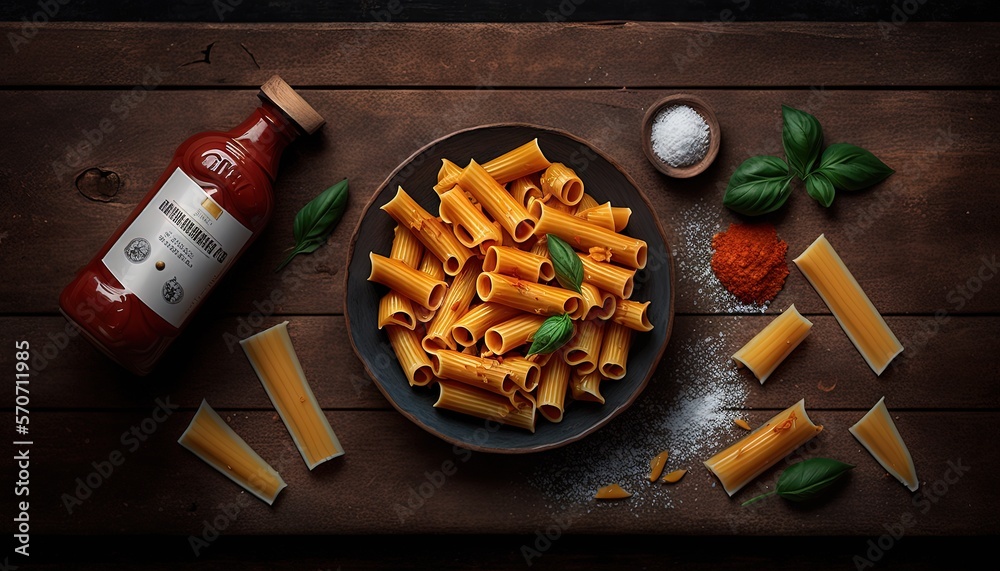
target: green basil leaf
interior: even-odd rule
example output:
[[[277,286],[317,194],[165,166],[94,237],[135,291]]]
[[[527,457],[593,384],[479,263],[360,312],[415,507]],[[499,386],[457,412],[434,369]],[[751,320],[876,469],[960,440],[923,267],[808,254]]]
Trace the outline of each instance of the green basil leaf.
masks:
[[[304,206],[297,214],[294,221],[293,232],[296,243],[291,253],[274,271],[279,271],[284,267],[297,255],[301,253],[311,253],[323,244],[336,227],[346,209],[348,200],[348,179],[344,180],[327,189]]]
[[[827,458],[812,458],[793,465],[786,469],[781,475],[776,486],[776,491],[781,497],[793,501],[804,501],[813,499],[822,495],[825,490],[852,469],[855,466]]]
[[[570,340],[573,335],[573,323],[568,313],[547,318],[532,337],[532,341],[528,353],[529,356],[533,354],[549,354],[557,350]]]
[[[583,267],[580,259],[573,248],[567,243],[553,234],[546,234],[547,245],[556,275],[557,280],[563,288],[581,293],[581,285],[583,281]]]
[[[811,114],[784,105],[782,106],[783,124],[782,137],[786,158],[793,172],[803,179],[810,174],[819,158],[823,148],[823,135],[821,126],[817,119]]]
[[[827,177],[820,171],[813,171],[805,180],[807,193],[825,207],[829,207],[833,202],[835,194],[835,190],[833,185]]]
[[[830,145],[824,152],[819,167],[816,171],[823,173],[836,188],[848,191],[861,190],[882,181],[895,172],[870,152],[854,145],[842,143]]]
[[[781,207],[789,197],[791,190],[790,184],[792,177],[789,173],[787,164],[778,157],[768,156],[756,156],[748,159],[741,164],[732,175],[724,195],[723,204],[729,208],[742,214],[754,216],[771,212]]]

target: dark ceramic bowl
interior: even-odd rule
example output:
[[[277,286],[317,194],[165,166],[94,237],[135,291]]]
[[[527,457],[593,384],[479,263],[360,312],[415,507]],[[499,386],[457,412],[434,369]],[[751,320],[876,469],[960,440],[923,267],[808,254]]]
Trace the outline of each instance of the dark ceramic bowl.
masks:
[[[646,386],[665,350],[673,323],[674,273],[671,253],[653,210],[632,179],[611,159],[579,138],[559,130],[524,124],[499,124],[463,130],[428,144],[402,163],[377,190],[362,215],[350,244],[346,281],[345,312],[353,348],[380,390],[397,410],[424,429],[450,442],[472,450],[506,453],[528,453],[554,448],[589,435],[626,409]],[[377,307],[387,288],[366,280],[371,270],[368,253],[372,251],[389,255],[395,221],[379,208],[391,199],[400,185],[430,213],[437,213],[439,201],[433,189],[443,157],[463,166],[472,158],[482,163],[537,137],[544,153],[552,162],[561,162],[575,169],[584,182],[587,192],[599,201],[632,208],[632,217],[624,233],[646,240],[649,249],[647,267],[636,274],[633,300],[652,301],[648,312],[655,329],[634,335],[625,378],[601,383],[601,391],[607,403],[574,402],[568,395],[564,421],[555,424],[539,417],[534,434],[514,427],[503,426],[433,407],[438,395],[437,387],[410,387],[397,361],[386,334],[377,328]]]

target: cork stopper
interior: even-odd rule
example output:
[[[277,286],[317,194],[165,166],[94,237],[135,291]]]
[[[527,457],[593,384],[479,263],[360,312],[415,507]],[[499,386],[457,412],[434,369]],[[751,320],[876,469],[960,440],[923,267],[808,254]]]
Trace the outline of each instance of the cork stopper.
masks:
[[[312,134],[325,123],[325,119],[295,91],[283,80],[279,76],[274,75],[262,85],[258,97],[269,101],[281,109],[286,116],[301,130],[308,134]]]

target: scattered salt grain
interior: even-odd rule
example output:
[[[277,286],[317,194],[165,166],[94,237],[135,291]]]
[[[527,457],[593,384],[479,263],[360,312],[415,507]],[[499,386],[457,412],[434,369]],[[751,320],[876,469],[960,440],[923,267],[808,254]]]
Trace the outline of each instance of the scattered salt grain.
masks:
[[[654,153],[662,160],[671,166],[677,168],[693,165],[704,158],[709,148],[710,130],[706,121],[698,112],[686,105],[674,105],[659,112],[654,119],[651,132],[651,140]]]

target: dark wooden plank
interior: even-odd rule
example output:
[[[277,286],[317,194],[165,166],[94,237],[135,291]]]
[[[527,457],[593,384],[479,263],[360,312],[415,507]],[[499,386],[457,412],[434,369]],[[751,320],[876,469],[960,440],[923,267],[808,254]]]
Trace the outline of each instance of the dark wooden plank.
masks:
[[[912,23],[887,28],[876,23],[739,23],[738,8],[728,18],[715,17],[704,23],[572,23],[556,26],[549,24],[353,24],[219,25],[50,23],[25,42],[0,67],[0,81],[7,85],[106,85],[129,86],[141,83],[150,66],[169,73],[165,85],[258,85],[275,72],[291,83],[320,86],[543,86],[552,87],[803,86],[859,86],[997,85],[1000,75],[993,63],[1000,44],[1000,27],[993,24]],[[0,24],[2,37],[22,33],[22,22]],[[211,46],[210,58],[201,54]]]
[[[698,463],[704,456],[676,457],[670,466],[692,470],[676,487],[643,482],[649,459],[659,448],[631,455],[614,439],[651,428],[629,424],[628,413],[588,439],[552,453],[514,457],[458,452],[389,411],[327,413],[348,454],[309,473],[276,415],[270,412],[222,412],[224,418],[266,459],[279,470],[289,485],[272,508],[239,492],[239,488],[175,443],[192,413],[175,411],[133,452],[121,436],[150,412],[35,413],[32,423],[32,530],[38,534],[199,534],[231,505],[244,504],[224,525],[223,535],[260,534],[466,533],[515,533],[530,536],[562,520],[571,534],[622,533],[741,535],[845,535],[878,537],[907,513],[915,519],[905,536],[997,534],[1000,530],[993,512],[1000,495],[993,481],[1000,459],[984,451],[984,444],[1000,437],[1000,412],[899,412],[894,415],[914,457],[924,493],[934,493],[935,503],[915,497],[889,476],[846,431],[858,412],[814,412],[813,419],[827,427],[803,456],[832,456],[857,465],[847,484],[818,506],[799,506],[773,497],[749,510],[738,505],[762,488],[756,483],[730,499]],[[635,494],[629,501],[598,504],[587,496],[605,480],[617,480]],[[75,494],[76,480],[90,477],[94,486],[91,494],[68,514],[62,494]],[[125,460],[105,478],[88,475],[117,449]],[[422,487],[427,498],[405,513],[410,496]],[[773,485],[779,467],[765,473],[758,482]],[[949,463],[971,467],[961,475],[949,471]],[[561,479],[551,476],[560,469],[582,474]],[[868,548],[863,537],[857,539],[858,551]],[[454,466],[452,476],[434,474]],[[582,499],[560,501],[567,492]]]
[[[885,313],[1000,312],[1000,286],[978,278],[994,276],[996,221],[1000,213],[1000,198],[991,190],[1000,170],[990,151],[1000,134],[997,96],[991,92],[904,91],[759,91],[729,90],[696,92],[716,108],[724,140],[716,163],[696,179],[673,181],[656,172],[643,156],[637,135],[644,109],[668,91],[311,91],[307,96],[331,121],[320,136],[302,141],[287,152],[276,190],[278,206],[270,227],[234,271],[215,301],[221,311],[243,315],[275,294],[285,294],[276,311],[293,314],[337,313],[342,312],[344,251],[367,198],[393,169],[421,146],[458,129],[486,123],[520,121],[563,128],[586,139],[618,160],[651,199],[675,253],[678,278],[677,310],[682,313],[740,312],[708,271],[711,234],[739,218],[721,206],[721,193],[732,171],[751,154],[781,154],[780,104],[811,108],[824,124],[827,142],[850,141],[872,150],[898,172],[870,192],[840,193],[830,210],[822,209],[798,187],[783,211],[765,218],[778,224],[780,235],[789,242],[789,260],[825,231],[877,307]],[[103,242],[154,181],[178,144],[198,130],[236,125],[250,110],[254,100],[251,91],[150,92],[124,119],[114,109],[125,91],[33,92],[0,92],[0,105],[12,111],[0,118],[0,129],[9,134],[6,159],[0,170],[0,209],[3,213],[0,258],[9,267],[32,265],[32,279],[6,274],[0,312],[55,312],[59,290]],[[352,180],[351,206],[329,244],[310,257],[301,257],[280,275],[272,271],[292,243],[291,228],[295,212],[319,191],[345,175]],[[108,202],[89,201],[73,186],[76,173],[92,166],[115,172],[122,178],[122,190]],[[793,302],[803,312],[827,312],[827,308],[795,268],[774,305],[782,309]],[[66,148],[86,144],[85,132],[95,129],[107,117],[114,130],[70,166]],[[968,285],[982,289],[974,294],[956,289]]]
[[[706,0],[696,3],[650,3],[643,0],[552,2],[545,0],[510,3],[499,0],[480,1],[472,4],[459,0],[407,0],[403,1],[331,0],[322,3],[295,1],[278,4],[243,3],[238,1],[217,3],[180,3],[154,4],[125,0],[111,4],[94,0],[76,0],[60,7],[53,17],[63,21],[281,22],[379,21],[414,22],[497,22],[627,20],[689,21],[696,22],[718,20],[725,9],[731,11],[741,21],[879,21],[934,21],[980,21],[990,18],[994,5],[988,0],[953,0],[945,4],[932,3],[897,6],[872,0],[845,4],[839,0],[816,2],[789,0],[760,3],[743,0]],[[0,19],[17,21],[22,17],[30,17],[40,10],[37,0],[13,0],[0,7]]]
[[[32,569],[64,569],[69,566],[82,571],[106,569],[156,571],[173,571],[179,565],[197,571],[240,568],[248,571],[349,569],[354,570],[412,570],[435,569],[440,570],[523,571],[529,561],[531,569],[589,570],[652,569],[667,566],[709,571],[725,567],[796,571],[807,565],[810,570],[840,570],[851,567],[854,555],[865,555],[856,537],[799,537],[792,540],[776,537],[726,538],[726,549],[719,549],[719,537],[678,537],[618,535],[614,537],[565,534],[540,556],[522,554],[521,545],[533,545],[534,535],[394,535],[391,539],[393,549],[375,553],[370,546],[388,541],[382,536],[318,537],[282,537],[222,536],[196,557],[184,537],[131,536],[124,543],[119,536],[33,536]],[[919,541],[903,540],[878,562],[914,570],[973,569],[988,556],[989,544],[980,537],[922,537]]]
[[[1000,334],[1000,317],[953,317],[932,334],[933,318],[889,317],[888,322],[907,348],[889,371],[876,378],[832,316],[816,316],[811,334],[762,387],[745,369],[737,371],[728,357],[772,319],[768,316],[679,316],[664,358],[640,400],[643,421],[655,421],[659,410],[675,410],[690,394],[705,400],[721,394],[704,389],[721,382],[733,387],[715,407],[745,410],[759,422],[769,415],[755,409],[780,409],[803,397],[811,409],[868,409],[883,395],[892,408],[1000,409],[1000,384],[988,380],[1000,377],[1000,363],[990,357]],[[66,336],[62,317],[0,318],[0,329],[31,342],[34,352],[32,393],[36,405],[51,409],[143,409],[158,396],[168,395],[178,405],[193,410],[204,397],[214,406],[229,409],[271,409],[271,405],[235,340],[281,319],[250,317],[204,319],[187,333],[153,374],[140,380],[117,367],[82,338]],[[342,317],[290,316],[290,332],[307,376],[322,407],[329,409],[389,409],[389,404],[374,386],[350,348]],[[4,385],[0,402],[14,402],[14,385]],[[395,359],[390,347],[385,347],[386,359]]]

